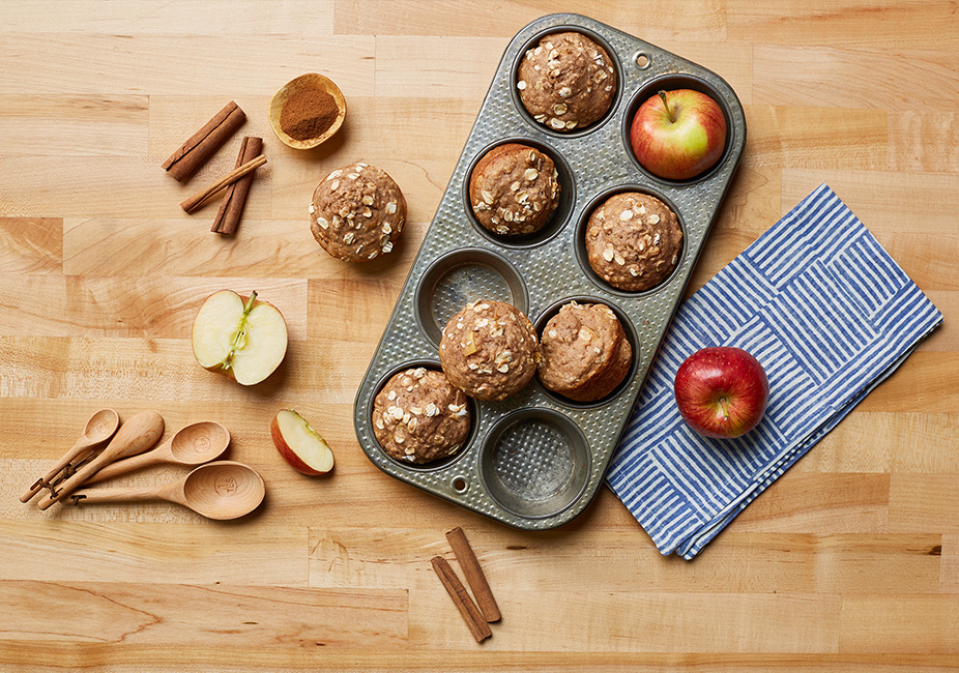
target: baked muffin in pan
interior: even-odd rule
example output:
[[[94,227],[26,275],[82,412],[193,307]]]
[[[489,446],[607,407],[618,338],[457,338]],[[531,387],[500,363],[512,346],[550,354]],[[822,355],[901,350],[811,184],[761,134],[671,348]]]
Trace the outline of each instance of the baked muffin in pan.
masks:
[[[545,325],[541,338],[541,359],[538,369],[538,376],[544,387],[575,401],[592,402],[607,396],[625,379],[632,365],[632,348],[622,325],[614,312],[604,304],[571,301],[563,306]]]
[[[590,266],[598,276],[615,288],[632,292],[646,291],[662,283],[674,270],[682,253],[683,235],[677,216],[663,201],[649,194],[638,192],[623,192],[611,196],[591,213],[585,231],[585,246]]]
[[[557,132],[568,132],[587,127],[605,116],[614,101],[617,87],[617,73],[611,58],[604,48],[594,40],[580,32],[567,31],[547,35],[525,53],[518,67],[517,86],[522,104],[534,120]]]
[[[535,375],[539,356],[539,344],[535,329],[527,316],[510,304],[491,300],[479,300],[470,303],[453,317],[444,329],[439,349],[440,364],[452,384],[473,398],[492,401],[503,400],[521,391]]]
[[[442,372],[422,367],[413,367],[395,374],[387,381],[374,398],[372,417],[374,435],[386,453],[397,460],[418,464],[428,463],[456,454],[464,444],[469,434],[471,419],[466,395],[452,385]]]

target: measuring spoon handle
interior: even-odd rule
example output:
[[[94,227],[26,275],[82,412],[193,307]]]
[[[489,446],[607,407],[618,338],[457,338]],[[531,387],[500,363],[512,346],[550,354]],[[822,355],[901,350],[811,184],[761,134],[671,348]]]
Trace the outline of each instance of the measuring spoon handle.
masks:
[[[59,459],[48,473],[36,481],[20,498],[21,502],[26,503],[43,488],[52,488],[53,480],[57,478],[61,481],[71,475],[72,471],[65,469],[76,462],[80,463],[91,458],[90,454],[92,450],[104,444],[114,436],[120,424],[119,414],[111,408],[106,408],[98,411],[91,416],[86,425],[82,434],[75,444]]]
[[[21,503],[26,503],[55,478],[59,475],[62,470],[74,460],[104,441],[92,443],[82,437],[69,451],[60,458],[54,466],[41,478],[36,481],[20,498]]]
[[[129,472],[160,463],[165,462],[164,456],[169,454],[164,449],[165,445],[153,450],[123,459],[105,466],[87,480],[84,485],[89,486]]]
[[[169,500],[169,484],[158,486],[132,487],[117,487],[86,489],[77,490],[70,496],[70,500],[77,504],[115,502],[130,502],[160,500]]]
[[[122,425],[110,443],[96,458],[59,486],[59,490],[48,498],[39,501],[39,509],[44,510],[75,491],[91,476],[107,464],[124,457],[142,453],[154,445],[158,441],[164,430],[163,418],[155,412],[143,412],[132,417]]]

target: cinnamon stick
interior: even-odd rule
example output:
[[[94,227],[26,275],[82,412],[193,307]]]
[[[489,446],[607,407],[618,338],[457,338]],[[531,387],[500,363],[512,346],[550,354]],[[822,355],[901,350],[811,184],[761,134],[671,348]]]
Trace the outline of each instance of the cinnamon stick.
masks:
[[[198,167],[235,132],[246,120],[245,114],[234,101],[230,102],[193,135],[162,164],[163,168],[178,181],[182,181],[192,175]]]
[[[463,531],[459,526],[445,534],[448,540],[470,587],[477,604],[487,622],[495,622],[501,620],[501,614],[483,571]]]
[[[234,235],[238,227],[253,178],[253,172],[230,185],[214,221],[211,231],[226,235]],[[240,168],[245,163],[254,159],[262,152],[262,138],[248,136],[243,138],[236,162],[236,168]]]
[[[190,213],[197,209],[205,200],[231,184],[265,164],[267,160],[264,155],[259,156],[237,168],[181,203],[181,208],[188,213]]]
[[[476,642],[481,642],[492,635],[491,629],[468,594],[465,588],[447,561],[442,556],[434,556],[431,561],[433,568],[465,621]]]

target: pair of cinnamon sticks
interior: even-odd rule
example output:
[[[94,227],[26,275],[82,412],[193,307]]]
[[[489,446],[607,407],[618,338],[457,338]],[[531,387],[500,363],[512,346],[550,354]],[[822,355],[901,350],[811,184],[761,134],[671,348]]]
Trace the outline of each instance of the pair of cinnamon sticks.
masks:
[[[500,611],[481,567],[461,528],[457,527],[450,531],[446,535],[476,600],[475,604],[446,558],[438,555],[433,557],[431,561],[434,570],[456,606],[476,641],[480,642],[493,635],[489,624],[501,620]]]
[[[216,193],[228,189],[210,231],[227,235],[234,235],[239,224],[253,177],[253,171],[267,162],[262,153],[262,138],[248,136],[243,138],[237,159],[235,169],[180,204],[186,212],[191,213]],[[179,182],[190,177],[246,120],[245,114],[232,100],[166,160],[161,166]]]

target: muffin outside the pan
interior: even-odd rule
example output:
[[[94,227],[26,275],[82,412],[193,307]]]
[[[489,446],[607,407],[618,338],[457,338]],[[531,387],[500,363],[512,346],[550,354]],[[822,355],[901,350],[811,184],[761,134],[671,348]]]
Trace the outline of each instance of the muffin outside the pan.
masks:
[[[541,230],[559,203],[560,187],[557,170],[552,159],[535,148],[518,143],[508,143],[496,147],[484,154],[471,173],[469,185],[469,196],[472,209],[477,220],[486,230],[499,235],[514,235],[531,234]]]
[[[614,287],[624,291],[641,292],[657,286],[670,275],[677,264],[682,251],[683,235],[676,214],[657,197],[638,192],[627,192],[613,195],[593,211],[586,226],[585,243],[589,264],[598,276]]]
[[[405,225],[407,208],[406,200],[396,182],[382,170],[364,163],[358,163],[332,171],[315,189],[309,211],[311,218],[311,230],[315,239],[332,257],[351,262],[366,262],[391,252]]]
[[[400,372],[391,377],[375,397],[372,415],[374,435],[384,450],[394,459],[418,464],[427,463],[454,455],[464,445],[469,433],[471,421],[467,398],[464,393],[453,386],[442,372],[421,367],[415,367]]]
[[[543,387],[575,401],[590,402],[598,400],[610,394],[626,377],[632,365],[632,347],[616,314],[605,304],[581,304],[573,301],[566,304],[545,325],[541,339],[541,359],[538,374]]]
[[[491,300],[478,300],[470,303],[450,320],[444,330],[439,349],[441,367],[451,383],[471,397],[483,400],[499,401],[517,393],[525,387],[535,374],[539,358],[539,343],[534,327],[525,315],[510,304]]]
[[[549,34],[543,37],[535,47],[527,50],[518,68],[517,83],[520,98],[525,108],[536,121],[555,131],[566,132],[585,127],[602,118],[608,111],[616,95],[617,75],[611,59],[603,47],[582,33],[573,31]]]

